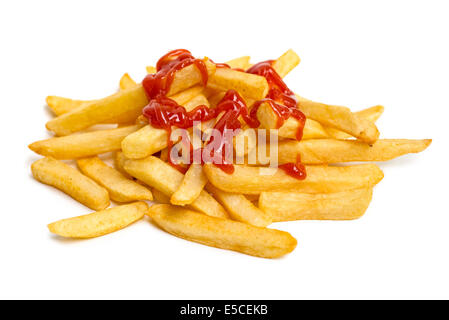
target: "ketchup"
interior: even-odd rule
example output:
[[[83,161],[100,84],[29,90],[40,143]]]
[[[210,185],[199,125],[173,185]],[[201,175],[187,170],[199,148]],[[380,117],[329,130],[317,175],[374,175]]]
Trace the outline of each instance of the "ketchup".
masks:
[[[305,115],[296,107],[298,103],[294,93],[288,87],[272,66],[273,60],[267,60],[254,65],[245,72],[258,75],[265,77],[269,85],[269,92],[265,98],[256,102],[253,106],[250,113],[250,117],[257,120],[257,111],[262,103],[268,103],[277,116],[277,128],[280,128],[289,117],[292,117],[299,121],[299,126],[296,135],[296,140],[301,141],[303,134],[303,130],[306,119]],[[292,177],[302,180],[306,178],[306,171],[305,166],[301,162],[299,154],[296,163],[289,163],[278,166]]]
[[[203,85],[206,85],[208,80],[208,75],[207,68],[203,60],[194,58],[188,50],[182,49],[178,49],[172,51],[161,57],[157,63],[156,68],[157,72],[154,74],[149,74],[141,81],[149,100],[151,100],[158,96],[165,96],[169,91],[176,72],[192,64],[196,66],[201,73]]]
[[[180,49],[169,52],[157,61],[157,72],[146,76],[142,83],[150,103],[143,110],[143,115],[148,118],[149,122],[153,127],[168,130],[168,145],[169,153],[168,162],[181,172],[186,172],[185,168],[173,162],[170,155],[173,144],[170,138],[172,126],[184,129],[192,127],[195,121],[204,122],[221,116],[213,128],[220,132],[220,138],[216,141],[214,135],[203,148],[195,150],[190,142],[191,162],[195,153],[200,152],[202,164],[205,155],[209,156],[214,164],[226,173],[232,174],[234,170],[233,159],[226,159],[227,150],[233,147],[232,142],[233,134],[235,130],[241,129],[240,117],[252,128],[257,128],[260,124],[257,118],[257,109],[262,103],[267,102],[276,114],[278,118],[278,128],[290,117],[296,118],[301,124],[296,136],[299,141],[302,137],[302,130],[306,119],[303,113],[297,109],[297,103],[294,93],[290,90],[272,67],[272,61],[267,61],[256,64],[245,72],[263,76],[267,79],[270,89],[265,99],[256,102],[250,113],[243,98],[234,90],[228,90],[220,102],[213,109],[201,104],[189,112],[175,101],[167,97],[176,72],[190,65],[194,64],[201,73],[203,85],[207,85],[208,77],[207,69],[203,60],[194,58],[188,50]],[[305,168],[298,157],[297,162],[285,164],[278,166],[288,174],[298,179],[305,179],[306,175]],[[217,68],[230,68],[228,64],[216,63]]]

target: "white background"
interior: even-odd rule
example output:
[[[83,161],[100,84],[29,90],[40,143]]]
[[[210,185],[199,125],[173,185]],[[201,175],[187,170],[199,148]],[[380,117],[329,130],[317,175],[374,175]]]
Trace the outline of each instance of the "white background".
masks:
[[[0,298],[233,298],[449,298],[449,241],[447,141],[449,65],[448,34],[449,29],[447,1],[253,1],[5,1],[0,4],[0,55],[1,147]],[[299,241],[297,249],[287,257],[276,260],[266,260],[198,245],[168,235],[144,220],[122,231],[96,239],[83,241],[60,240],[49,233],[45,225],[58,219],[84,214],[90,211],[67,196],[32,179],[28,166],[39,157],[26,148],[29,143],[49,136],[43,124],[52,116],[44,105],[47,94],[83,99],[99,98],[115,91],[120,77],[125,71],[138,80],[143,78],[146,65],[154,64],[159,56],[174,48],[188,48],[197,56],[206,55],[219,62],[243,55],[251,55],[254,61],[275,58],[291,47],[298,52],[303,62],[286,78],[289,86],[305,97],[323,102],[346,105],[356,110],[381,103],[387,108],[378,123],[383,138],[434,138],[433,144],[422,154],[409,156],[381,165],[386,177],[376,188],[372,204],[362,219],[350,222],[297,222],[272,225],[277,228],[291,232]]]

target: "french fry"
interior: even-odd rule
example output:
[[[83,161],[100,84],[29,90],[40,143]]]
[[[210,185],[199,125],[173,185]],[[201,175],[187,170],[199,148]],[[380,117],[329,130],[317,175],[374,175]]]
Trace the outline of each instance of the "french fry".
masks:
[[[104,210],[81,216],[61,220],[48,225],[49,231],[63,237],[84,239],[85,238],[92,238],[101,236],[120,230],[142,218],[148,212],[148,205],[144,202],[134,202],[136,203],[118,206]]]
[[[257,117],[260,122],[262,127],[266,129],[277,129],[278,121],[278,117],[268,103],[264,102],[259,107],[257,111]],[[311,119],[306,119],[306,121],[303,130],[303,139],[319,139],[329,137],[327,132],[320,123]],[[283,138],[296,139],[297,132],[299,127],[299,121],[291,117],[286,120],[278,130],[278,135]]]
[[[170,199],[170,203],[177,205],[185,205],[193,203],[199,196],[204,188],[207,182],[207,178],[204,173],[201,164],[191,164],[189,168],[184,176],[182,181],[177,190],[173,194]]]
[[[57,96],[49,96],[45,99],[47,104],[56,116],[58,116],[71,111],[84,104],[89,103],[92,101],[76,100],[70,99]]]
[[[254,256],[265,258],[277,258],[289,253],[295,249],[297,242],[289,233],[282,231],[252,226],[240,222],[216,218],[208,216],[186,209],[169,205],[153,205],[147,213],[157,225],[167,232],[184,239],[205,245],[235,251]]]
[[[242,194],[232,193],[226,192],[219,189],[215,187],[211,184],[207,184],[206,188],[224,207],[228,212],[233,220],[239,221],[260,227],[266,227],[271,224],[272,220],[270,216],[256,206]]]
[[[242,157],[248,154],[252,151],[257,148],[257,137],[253,128],[247,128],[242,130],[237,134],[237,135],[233,137],[233,144],[235,152],[236,157]]]
[[[89,177],[107,190],[112,200],[123,203],[136,201],[137,200],[154,200],[150,190],[134,181],[127,178],[117,170],[107,165],[97,157],[93,157],[91,158],[78,159],[77,163],[82,173]]]
[[[148,185],[159,190],[167,196],[170,197],[174,194],[181,184],[184,177],[184,175],[168,164],[156,157],[151,156],[147,158],[136,160],[127,160],[125,163],[125,170],[134,177],[142,181]],[[203,190],[197,198],[188,206],[207,215],[223,218],[230,218],[225,210],[210,194]]]
[[[141,159],[153,154],[167,147],[168,143],[168,132],[163,129],[156,128],[148,124],[139,130],[127,136],[121,143],[121,147],[125,156],[131,159]]]
[[[186,111],[191,111],[198,106],[203,105],[210,107],[210,105],[208,99],[202,94],[200,93],[194,97],[183,105],[185,107]]]
[[[305,164],[327,164],[347,162],[372,161],[386,161],[410,153],[418,153],[426,149],[431,143],[432,139],[418,140],[396,139],[382,139],[378,140],[371,146],[357,140],[315,139],[317,140],[289,141],[281,141],[278,145],[278,162],[281,163],[295,162],[298,154],[301,154],[301,162]]]
[[[153,66],[148,66],[147,65],[146,70],[148,74],[153,74],[157,72],[157,69]]]
[[[226,64],[228,65],[232,68],[235,69],[239,69],[246,70],[251,67],[250,60],[250,56],[243,56],[227,61]]]
[[[298,108],[309,118],[319,122],[323,125],[345,132],[358,139],[369,144],[375,143],[379,136],[379,131],[374,123],[359,116],[351,112],[349,108],[314,102],[296,95],[298,102]]]
[[[134,125],[115,129],[101,130],[77,134],[61,137],[57,137],[35,142],[29,145],[30,149],[39,154],[53,157],[57,159],[73,159],[93,156],[103,153],[119,150],[121,147],[121,142],[125,137],[142,127],[139,125]]]
[[[372,198],[372,189],[369,188],[333,193],[311,194],[292,192],[262,192],[259,199],[259,207],[271,216],[274,222],[300,220],[347,220],[356,219],[362,216],[365,212]]]
[[[294,190],[298,192],[311,193],[324,193],[337,192],[361,188],[371,188],[383,179],[383,174],[379,167],[373,164],[368,164],[342,167],[320,166],[306,166],[307,176],[306,180],[299,180],[288,175],[282,170],[277,168],[253,167],[238,165],[234,165],[234,174],[227,174],[212,164],[205,164],[203,169],[209,181],[216,187],[224,191],[236,193],[251,194],[258,194],[265,191],[289,191]]]
[[[81,203],[94,210],[102,210],[108,207],[110,203],[107,190],[100,186],[92,180],[67,164],[52,158],[46,157],[34,162],[31,167],[32,173],[35,179],[43,183],[54,187],[62,191]]]
[[[74,110],[79,107],[85,105],[92,103],[97,100],[75,100],[67,98],[56,96],[48,96],[46,99],[47,104],[56,116],[59,116]],[[119,124],[124,123],[120,116],[119,117],[115,117],[101,123],[103,124]],[[130,123],[129,122],[125,122],[126,123]]]
[[[172,100],[176,101],[179,105],[184,105],[200,94],[204,91],[204,87],[201,85],[197,85],[190,88],[180,92],[170,97]]]
[[[149,124],[125,138],[122,143],[122,149],[126,157],[133,159],[141,159],[149,156],[167,147],[168,141],[168,135],[167,130],[155,128]],[[185,105],[187,110],[191,110],[199,104],[205,104],[209,105],[206,98],[201,93],[202,87],[197,86],[186,90],[176,95],[171,97],[171,99],[175,100],[178,104]]]
[[[217,68],[215,73],[208,81],[207,87],[215,90],[224,91],[231,89],[238,91],[242,96],[256,100],[264,99],[269,89],[268,84],[265,78],[261,76],[238,71],[226,68]]]
[[[136,86],[138,84],[128,75],[130,74],[126,73],[121,77],[119,85],[120,89],[120,90],[124,90],[129,89]]]
[[[119,171],[122,175],[129,179],[133,179],[133,177],[127,173],[125,169],[124,168],[124,164],[128,158],[124,155],[122,151],[116,151],[114,155],[114,165],[115,169]]]
[[[119,118],[121,122],[125,122],[134,121],[141,113],[143,108],[148,102],[145,92],[141,84],[132,88],[124,90],[105,98],[83,105],[72,111],[57,117],[47,122],[47,129],[54,132],[58,135],[67,135],[114,118]],[[195,65],[190,65],[176,72],[168,94],[171,96],[195,85],[201,81],[201,74]],[[211,76],[215,71],[215,65],[206,60],[206,65]]]
[[[360,117],[370,121],[374,123],[378,120],[384,111],[384,107],[380,105],[377,105],[354,113]],[[326,132],[328,133],[329,137],[336,139],[345,139],[352,138],[352,136],[346,133],[336,129],[328,127],[325,127]]]
[[[275,71],[283,78],[284,77],[291,71],[300,63],[300,59],[298,55],[291,49],[287,51],[281,56],[276,60],[273,62],[272,66]]]

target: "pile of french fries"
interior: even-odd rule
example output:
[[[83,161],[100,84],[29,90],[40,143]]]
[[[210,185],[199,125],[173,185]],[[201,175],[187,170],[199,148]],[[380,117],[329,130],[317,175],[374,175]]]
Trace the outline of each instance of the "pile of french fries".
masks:
[[[297,180],[279,169],[267,175],[266,170],[274,170],[266,164],[234,164],[234,173],[228,174],[213,164],[191,164],[184,175],[167,162],[168,132],[152,126],[142,115],[142,110],[149,102],[142,85],[134,81],[127,73],[120,79],[119,92],[102,99],[87,101],[75,100],[54,96],[47,97],[47,103],[55,115],[45,126],[56,136],[32,143],[29,148],[43,157],[31,165],[33,175],[38,181],[59,189],[96,212],[77,217],[65,219],[49,224],[49,231],[63,237],[82,238],[98,237],[121,229],[147,216],[160,228],[176,236],[206,245],[266,258],[277,258],[293,251],[298,243],[289,233],[267,227],[274,222],[301,220],[348,220],[362,217],[371,200],[374,186],[382,180],[384,172],[374,163],[341,166],[342,163],[386,161],[405,154],[421,152],[430,145],[431,140],[379,139],[379,132],[375,124],[385,109],[378,105],[355,113],[346,107],[314,102],[297,95],[298,107],[307,117],[301,142],[296,140],[299,123],[295,118],[288,118],[279,129],[277,116],[268,104],[261,104],[256,113],[262,129],[276,129],[279,138],[278,153],[278,164],[295,162],[299,154],[308,176],[305,180]],[[268,85],[264,77],[239,71],[251,68],[250,57],[245,56],[225,62],[232,68],[219,68],[208,59],[204,59],[209,77],[206,87],[202,84],[200,70],[193,64],[178,71],[175,75],[167,96],[190,111],[201,104],[213,109],[228,90],[236,90],[245,100],[249,108],[267,95]],[[273,69],[283,78],[301,61],[293,50],[289,50],[272,63]],[[237,155],[246,157],[260,146],[258,140],[235,137],[234,146]],[[113,153],[113,168],[98,156]],[[110,129],[95,130],[90,127],[100,124],[116,125]],[[76,168],[63,160],[77,160]],[[147,73],[152,74],[158,71],[153,67],[147,67]]]

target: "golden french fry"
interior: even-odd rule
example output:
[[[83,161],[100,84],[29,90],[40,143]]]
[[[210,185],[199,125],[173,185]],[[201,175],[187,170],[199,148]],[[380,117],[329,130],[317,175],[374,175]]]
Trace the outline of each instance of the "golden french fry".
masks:
[[[116,151],[114,155],[114,165],[115,169],[119,171],[123,175],[129,179],[133,179],[133,177],[127,173],[125,169],[124,168],[124,164],[127,159],[128,161],[128,158],[124,155],[122,151]]]
[[[217,68],[213,76],[210,77],[208,82],[207,87],[215,90],[224,91],[231,89],[236,90],[241,95],[256,100],[264,99],[269,89],[268,83],[265,78],[261,76],[247,73],[225,68]]]
[[[380,105],[377,105],[354,113],[360,117],[370,121],[374,123],[378,120],[384,111],[384,107]],[[329,136],[335,139],[345,139],[352,138],[352,136],[346,133],[336,129],[328,127],[324,127]]]
[[[235,251],[254,256],[266,258],[277,258],[293,251],[297,245],[297,241],[287,232],[253,226],[239,222],[212,217],[182,208],[169,205],[163,204],[152,206],[148,212],[148,214],[157,225],[167,232],[181,238],[209,246]]]
[[[155,128],[148,124],[139,130],[127,136],[121,143],[121,147],[125,156],[131,159],[141,159],[153,154],[167,147],[168,143],[168,134],[167,130]]]
[[[75,100],[67,98],[56,96],[48,96],[46,99],[47,104],[56,116],[58,116],[69,112],[81,106],[89,104],[97,100]],[[121,117],[115,117],[101,123],[103,124],[120,124],[124,123]],[[124,122],[129,124],[129,122]]]
[[[132,125],[134,126],[120,127],[122,128],[95,131],[77,134],[61,137],[57,137],[35,142],[29,145],[30,149],[39,154],[53,157],[57,159],[73,159],[87,157],[121,149],[121,143],[124,138],[142,127],[139,125]]]
[[[126,157],[133,159],[139,159],[147,157],[167,147],[168,143],[168,135],[167,130],[155,128],[149,124],[125,138],[122,143],[122,149]],[[207,99],[201,94],[202,88],[197,86],[186,90],[170,98],[174,100],[179,104],[183,105],[190,111],[200,104],[205,104],[209,106]]]
[[[126,73],[121,77],[119,85],[120,89],[121,90],[125,90],[133,87],[137,85],[137,83],[130,77],[128,73]]]
[[[228,65],[232,68],[235,69],[239,69],[246,70],[251,67],[250,60],[250,56],[243,56],[227,61],[226,64]]]
[[[146,95],[142,86],[138,85],[135,87],[121,91],[101,100],[96,100],[81,106],[69,112],[55,118],[46,123],[47,129],[54,132],[58,135],[67,135],[84,129],[96,124],[110,120],[113,118],[120,118],[121,122],[127,122],[134,121],[139,115],[144,107],[148,102]]]
[[[127,160],[125,163],[125,170],[134,177],[142,181],[146,184],[159,190],[167,196],[170,197],[174,194],[181,184],[184,177],[184,175],[168,164],[156,157],[151,156],[147,158],[136,160]],[[210,194],[203,190],[197,198],[189,206],[205,214],[221,218],[228,218],[229,216],[225,210]]]
[[[153,74],[157,72],[157,69],[153,66],[148,66],[147,65],[146,70],[148,74]]]
[[[256,132],[254,129],[250,128],[246,128],[246,129],[241,130],[237,135],[233,137],[233,146],[235,151],[235,155],[238,157],[242,157],[248,154],[253,150],[257,148],[257,139]]]
[[[317,140],[289,141],[281,141],[278,145],[278,162],[281,163],[295,162],[298,154],[300,154],[302,163],[309,164],[326,164],[348,162],[371,161],[386,161],[410,153],[418,153],[426,149],[431,143],[432,139],[418,140],[396,139],[382,139],[378,140],[371,146],[357,140],[315,139]]]
[[[138,200],[153,200],[152,194],[150,190],[134,181],[129,179],[124,176],[117,170],[109,166],[97,157],[79,159],[77,162],[81,172],[92,179],[108,191],[111,199],[118,202],[130,202]]]
[[[190,204],[198,198],[207,182],[207,178],[204,173],[201,164],[191,164],[182,181],[182,182],[178,188],[173,194],[170,199],[170,203],[177,205],[185,205]]]
[[[234,165],[235,169],[233,174],[227,174],[212,164],[205,164],[203,169],[209,181],[216,187],[224,191],[236,193],[251,194],[258,194],[265,191],[289,191],[293,189],[298,192],[311,193],[322,193],[337,192],[361,188],[371,188],[383,179],[383,174],[379,167],[373,164],[368,164],[342,167],[320,166],[306,166],[307,176],[306,180],[301,180],[291,177],[282,170],[277,168],[253,167],[238,165]]]
[[[46,157],[34,162],[31,167],[32,173],[35,179],[43,183],[54,187],[62,191],[81,203],[94,210],[102,210],[108,207],[110,203],[107,190],[100,186],[92,180],[67,164],[52,158]]]
[[[265,102],[260,105],[257,111],[257,117],[260,122],[262,127],[266,129],[277,129],[278,121],[278,117],[269,104]],[[306,119],[306,121],[303,130],[303,134],[302,139],[316,139],[327,138],[328,134],[327,132],[320,123],[311,119]],[[298,130],[300,124],[299,121],[291,117],[286,120],[278,130],[278,135],[283,138],[296,139]]]
[[[204,91],[204,87],[201,85],[197,85],[190,88],[180,92],[172,96],[170,96],[171,99],[175,101],[180,105],[184,105]]]
[[[142,218],[148,212],[148,205],[144,202],[135,202],[135,203],[118,206],[89,214],[57,221],[48,225],[49,231],[63,237],[74,238],[92,238],[101,236],[120,230]]]
[[[291,71],[300,63],[300,59],[298,55],[291,49],[287,51],[281,56],[276,60],[273,62],[272,66],[277,73],[283,78],[284,77]]]
[[[296,95],[298,102],[298,108],[309,118],[319,122],[323,125],[343,131],[360,140],[370,144],[374,143],[379,138],[379,131],[374,123],[351,112],[349,108],[314,102]]]
[[[270,216],[256,206],[242,194],[232,193],[226,192],[219,189],[215,187],[211,184],[207,184],[206,188],[224,207],[228,212],[233,220],[239,221],[260,227],[266,227],[271,224],[272,221]]]
[[[47,122],[47,129],[54,132],[58,135],[67,135],[72,133],[102,122],[117,118],[122,122],[127,122],[134,121],[141,113],[143,108],[148,102],[145,92],[141,84],[139,84],[134,87],[117,93],[103,99],[94,101],[88,104],[83,105],[72,111],[57,117]],[[190,65],[178,71],[175,75],[168,94],[170,97],[201,82],[202,77],[200,72],[195,65]],[[211,76],[215,70],[215,65],[206,60],[207,69]]]
[[[204,106],[210,107],[210,105],[208,99],[204,96],[205,95],[200,93],[194,97],[186,103],[184,105],[186,111],[190,111],[197,107],[201,105],[206,105]]]
[[[70,99],[57,96],[49,96],[45,99],[47,104],[56,116],[58,116],[71,111],[84,104],[89,103],[92,101],[76,100]]]
[[[344,191],[336,193],[311,194],[292,192],[262,192],[259,199],[259,207],[271,216],[274,222],[300,220],[347,220],[356,219],[362,216],[368,207],[372,197],[372,188],[365,188],[348,191]]]

